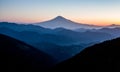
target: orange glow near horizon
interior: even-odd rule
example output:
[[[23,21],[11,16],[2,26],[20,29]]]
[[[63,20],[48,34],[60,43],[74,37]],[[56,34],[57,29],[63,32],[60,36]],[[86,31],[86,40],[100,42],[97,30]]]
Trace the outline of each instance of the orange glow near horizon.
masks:
[[[69,17],[69,20],[79,23],[88,24],[94,25],[103,26],[114,24],[116,24],[120,25],[120,21],[116,19],[115,20],[111,19],[98,19],[100,20],[96,19],[81,19],[83,18],[77,19],[72,18],[70,19]],[[53,19],[51,18],[41,18],[37,17],[39,18],[33,18],[35,19],[29,18],[15,19],[9,19],[6,21],[10,22],[23,23],[34,23],[47,21]],[[4,19],[3,21],[5,21]]]
[[[45,21],[50,20],[55,17],[59,15],[60,15],[70,20],[80,23],[86,24],[90,24],[102,26],[113,24],[117,24],[120,25],[120,0],[68,0],[49,0],[0,0],[0,22],[6,21],[8,22],[25,23],[32,23],[41,22]]]
[[[94,25],[103,26],[114,24],[120,25],[120,20],[116,19],[84,19],[80,18],[82,19],[74,19],[73,21],[80,23],[86,24],[90,24]]]

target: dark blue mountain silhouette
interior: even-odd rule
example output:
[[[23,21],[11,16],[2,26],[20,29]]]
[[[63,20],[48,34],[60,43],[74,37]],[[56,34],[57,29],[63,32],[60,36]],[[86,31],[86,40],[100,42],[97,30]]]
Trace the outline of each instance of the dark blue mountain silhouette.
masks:
[[[83,72],[120,72],[120,61],[119,57],[120,53],[119,47],[120,49],[120,38],[116,38],[118,39],[115,39],[103,42],[104,43],[97,44],[93,46],[87,48],[80,53],[75,56],[72,58],[63,62],[62,62],[54,67],[52,71],[52,72],[56,72],[60,71],[58,72],[67,71]]]
[[[12,23],[6,22],[0,22],[0,29],[2,27],[6,27],[14,30],[17,31],[21,32],[22,31],[36,31],[40,33],[42,33],[43,31],[43,33],[51,31],[50,29],[45,28],[38,26],[30,24],[29,25],[21,24]]]
[[[38,71],[36,72],[40,71],[41,72],[41,71],[45,72],[45,70],[53,66],[56,62],[56,60],[51,56],[35,48],[33,48],[33,47],[22,42],[13,38],[0,34],[0,52],[3,58],[0,59],[5,60],[4,66],[5,64],[5,68],[6,70],[6,67],[9,72],[11,71],[14,72],[23,71],[21,72],[27,71],[34,72]],[[7,58],[7,60],[4,59]]]

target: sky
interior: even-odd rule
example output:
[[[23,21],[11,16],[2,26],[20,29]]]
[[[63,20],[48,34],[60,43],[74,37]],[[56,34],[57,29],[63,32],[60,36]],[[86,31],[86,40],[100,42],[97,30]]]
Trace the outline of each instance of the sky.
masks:
[[[6,21],[9,22],[26,23],[31,23],[40,22],[44,21],[49,20],[57,16],[62,16],[73,21],[80,23],[90,24],[101,25],[118,24],[120,25],[120,0],[0,0],[0,22]]]

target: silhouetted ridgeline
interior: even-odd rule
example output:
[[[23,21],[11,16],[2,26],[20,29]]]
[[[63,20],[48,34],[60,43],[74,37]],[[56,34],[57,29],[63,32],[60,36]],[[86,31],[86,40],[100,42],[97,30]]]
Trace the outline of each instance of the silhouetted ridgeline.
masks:
[[[54,68],[53,69],[54,72],[61,72],[65,71],[66,72],[66,71],[81,72],[120,72],[120,49],[119,51],[120,45],[120,38],[118,38],[113,40],[102,42],[104,43],[97,44],[91,47],[89,47],[84,50],[79,54],[78,54],[72,58],[63,62],[59,64]]]
[[[29,25],[21,24],[12,23],[4,22],[0,22],[0,34],[3,34],[11,37],[21,41],[38,49],[46,53],[47,53],[52,56],[56,59],[60,61],[63,61],[70,58],[78,53],[85,48],[92,45],[109,39],[114,38],[113,34],[118,34],[118,32],[120,29],[116,29],[118,30],[117,33],[114,33],[110,34],[106,32],[107,33],[95,31],[94,32],[90,31],[81,32],[80,30],[80,32],[76,32],[76,31],[63,28],[50,29],[41,27],[39,26],[28,24]],[[69,25],[69,23],[66,24]],[[62,20],[64,20],[63,18]],[[118,36],[120,36],[119,34]],[[61,22],[61,19],[60,20]],[[65,21],[66,23],[66,20]]]
[[[56,61],[57,60],[53,59],[53,57],[41,51],[37,50],[37,49],[30,46],[22,42],[7,36],[0,34],[0,52],[3,58],[1,58],[1,60],[5,61],[1,63],[3,63],[5,67],[4,69],[9,71],[6,72],[29,72],[29,71],[32,72],[42,72],[40,71],[44,72],[49,68],[53,66]]]

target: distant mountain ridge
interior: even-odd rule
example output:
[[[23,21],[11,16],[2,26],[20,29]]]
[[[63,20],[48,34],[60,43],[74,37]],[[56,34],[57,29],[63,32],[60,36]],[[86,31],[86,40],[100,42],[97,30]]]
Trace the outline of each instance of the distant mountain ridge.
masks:
[[[120,27],[120,25],[114,24],[112,24],[105,27],[111,28]]]

